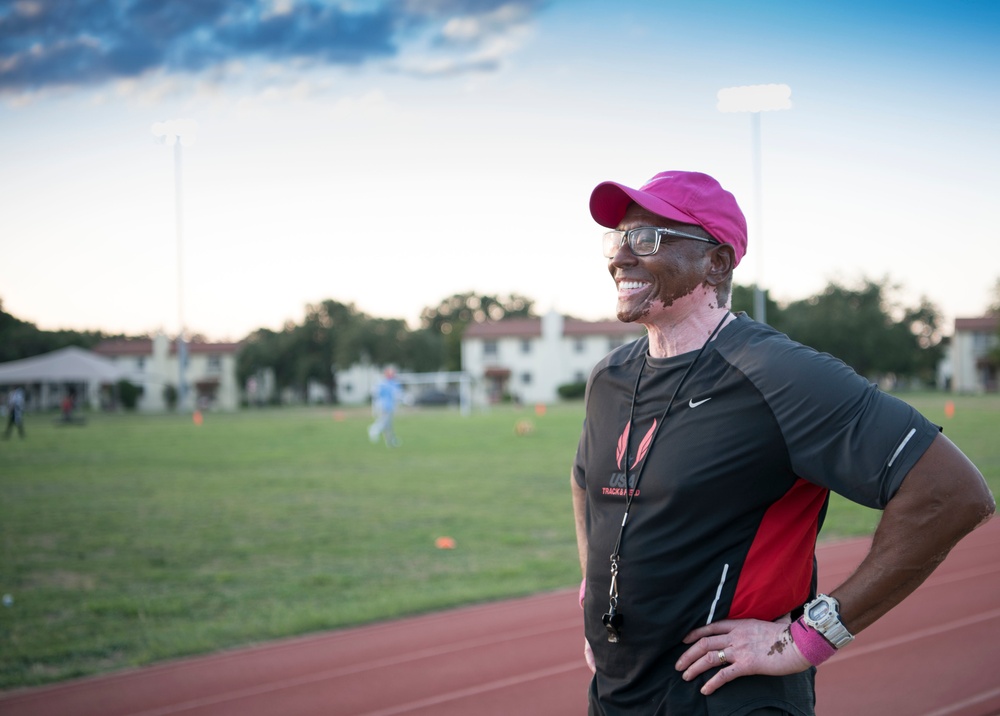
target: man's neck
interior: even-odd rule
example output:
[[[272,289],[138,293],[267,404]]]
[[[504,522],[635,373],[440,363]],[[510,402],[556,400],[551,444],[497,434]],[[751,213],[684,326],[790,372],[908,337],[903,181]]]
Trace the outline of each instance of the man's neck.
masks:
[[[656,358],[667,358],[700,349],[709,339],[724,320],[723,326],[735,319],[726,306],[693,312],[646,325],[649,338],[649,356]]]

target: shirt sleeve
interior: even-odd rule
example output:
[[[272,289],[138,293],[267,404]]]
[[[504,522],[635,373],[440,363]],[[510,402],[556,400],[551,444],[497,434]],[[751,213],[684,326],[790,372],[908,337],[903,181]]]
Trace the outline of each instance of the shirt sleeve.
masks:
[[[777,332],[755,337],[740,348],[742,355],[737,357],[743,371],[761,393],[777,421],[785,443],[790,463],[796,475],[869,507],[883,509],[894,494],[905,476],[940,431],[910,405],[881,391],[840,360],[797,343]]]

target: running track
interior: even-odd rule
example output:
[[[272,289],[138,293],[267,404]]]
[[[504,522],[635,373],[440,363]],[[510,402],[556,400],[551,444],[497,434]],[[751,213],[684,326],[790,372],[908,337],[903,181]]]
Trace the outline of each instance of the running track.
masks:
[[[582,626],[575,588],[526,598],[283,641],[41,688],[0,693],[0,713],[4,716],[388,716],[577,715],[586,713],[585,692],[590,676],[582,660]],[[817,713],[821,716],[986,716],[1000,713],[1000,518],[969,535],[916,593],[863,634],[849,647],[821,667],[817,680]],[[869,541],[852,540],[820,546],[821,589],[833,588],[860,562]]]

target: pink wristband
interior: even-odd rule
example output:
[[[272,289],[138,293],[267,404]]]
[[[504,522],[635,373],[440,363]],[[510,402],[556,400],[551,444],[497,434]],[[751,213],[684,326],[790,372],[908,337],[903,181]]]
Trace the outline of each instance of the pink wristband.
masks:
[[[791,624],[790,631],[794,644],[808,661],[814,666],[818,666],[835,654],[837,649],[818,632],[804,623],[804,617],[802,617]]]
[[[584,606],[584,601],[586,590],[586,577],[584,577],[581,582],[579,590],[579,603],[581,608],[585,607]]]

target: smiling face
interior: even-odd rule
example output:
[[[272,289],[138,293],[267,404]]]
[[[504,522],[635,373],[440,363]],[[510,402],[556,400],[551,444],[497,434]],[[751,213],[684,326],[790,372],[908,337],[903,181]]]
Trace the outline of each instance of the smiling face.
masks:
[[[618,287],[617,318],[624,322],[635,322],[648,326],[678,322],[691,313],[702,308],[712,309],[728,305],[734,254],[731,246],[714,245],[688,239],[663,236],[658,252],[648,256],[636,257],[625,243],[609,261],[609,270]],[[700,226],[680,223],[652,213],[633,203],[616,229],[625,231],[642,226],[674,228],[700,236],[711,236]]]

